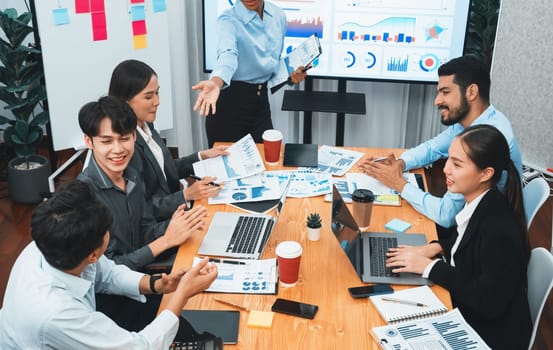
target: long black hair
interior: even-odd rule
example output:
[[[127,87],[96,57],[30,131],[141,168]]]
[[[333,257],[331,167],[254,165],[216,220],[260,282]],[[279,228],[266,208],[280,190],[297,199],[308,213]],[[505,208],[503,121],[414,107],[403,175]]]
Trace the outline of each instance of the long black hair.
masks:
[[[493,185],[497,185],[502,175],[503,171],[507,171],[507,181],[503,191],[508,203],[512,210],[523,242],[526,256],[529,257],[530,250],[529,245],[526,219],[523,201],[521,180],[519,173],[510,157],[510,153],[509,146],[503,134],[496,127],[489,125],[475,125],[465,129],[458,137],[459,137],[465,151],[474,164],[480,169],[484,169],[490,167],[494,169],[494,174],[491,180]]]
[[[144,89],[148,84],[153,76],[157,76],[156,72],[144,62],[136,60],[127,60],[118,64],[113,71],[111,77],[108,95],[116,97],[121,100],[127,102]]]

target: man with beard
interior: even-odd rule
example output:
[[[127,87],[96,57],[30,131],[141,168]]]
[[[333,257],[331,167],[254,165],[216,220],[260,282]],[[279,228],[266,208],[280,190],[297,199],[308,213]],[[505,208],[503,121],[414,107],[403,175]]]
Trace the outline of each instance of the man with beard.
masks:
[[[367,157],[362,160],[359,166],[363,172],[375,178],[387,186],[395,190],[418,211],[443,227],[448,228],[455,225],[455,216],[463,207],[465,203],[463,196],[446,192],[443,198],[434,196],[421,190],[416,186],[406,181],[402,174],[405,171],[429,165],[442,158],[447,158],[449,146],[454,138],[466,128],[472,125],[483,124],[493,125],[502,132],[508,142],[510,150],[510,155],[520,175],[522,175],[522,163],[520,151],[509,120],[489,102],[490,76],[487,67],[479,60],[472,56],[463,56],[451,60],[439,67],[438,72],[439,78],[435,103],[440,112],[442,124],[449,127],[433,138],[403,153],[397,160],[393,154],[389,154],[384,161],[376,162],[372,156]],[[498,185],[501,189],[505,184],[505,173]]]

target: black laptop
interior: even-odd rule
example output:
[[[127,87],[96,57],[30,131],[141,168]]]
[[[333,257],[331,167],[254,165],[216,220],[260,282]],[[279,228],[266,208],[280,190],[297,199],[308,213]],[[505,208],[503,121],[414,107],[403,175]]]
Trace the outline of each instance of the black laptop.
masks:
[[[331,224],[333,233],[342,247],[359,276],[362,281],[366,283],[382,283],[412,285],[426,285],[431,283],[428,279],[422,278],[419,274],[403,273],[395,274],[391,272],[391,268],[386,268],[385,263],[387,250],[391,247],[395,247],[399,245],[422,245],[426,244],[426,238],[424,234],[405,233],[371,232],[361,232],[345,202],[343,200],[337,188],[333,185],[332,220]]]

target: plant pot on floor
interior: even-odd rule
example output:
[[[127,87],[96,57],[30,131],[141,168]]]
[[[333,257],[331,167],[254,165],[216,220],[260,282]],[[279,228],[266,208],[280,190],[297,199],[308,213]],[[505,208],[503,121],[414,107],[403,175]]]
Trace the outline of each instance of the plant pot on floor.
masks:
[[[48,178],[50,174],[50,169],[48,159],[40,155],[30,155],[28,159],[31,169],[26,169],[26,159],[22,157],[12,159],[8,164],[8,188],[11,199],[16,202],[24,204],[31,204],[41,202],[45,196],[49,193]]]

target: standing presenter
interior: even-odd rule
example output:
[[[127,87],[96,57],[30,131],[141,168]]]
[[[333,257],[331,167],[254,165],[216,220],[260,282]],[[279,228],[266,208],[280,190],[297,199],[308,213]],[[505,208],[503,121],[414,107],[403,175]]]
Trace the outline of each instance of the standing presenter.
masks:
[[[235,142],[250,132],[257,143],[261,143],[263,131],[273,128],[267,88],[267,81],[282,69],[280,59],[283,50],[286,27],[286,18],[284,12],[278,6],[263,0],[242,0],[236,2],[234,6],[223,13],[217,20],[217,61],[209,80],[201,81],[191,88],[200,91],[193,110],[199,110],[200,115],[206,115],[206,131],[210,148],[217,141]],[[291,73],[289,81],[296,84],[302,81],[306,76],[305,68],[301,66]]]

